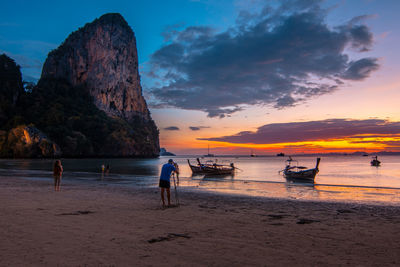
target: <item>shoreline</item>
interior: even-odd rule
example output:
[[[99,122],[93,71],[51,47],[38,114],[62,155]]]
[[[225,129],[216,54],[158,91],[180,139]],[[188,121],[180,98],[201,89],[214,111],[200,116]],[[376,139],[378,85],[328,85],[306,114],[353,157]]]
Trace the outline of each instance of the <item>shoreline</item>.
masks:
[[[256,181],[234,180],[235,188],[225,188],[224,181],[216,180],[206,180],[219,186],[213,187],[195,185],[188,183],[184,186],[187,177],[181,180],[181,185],[178,192],[193,194],[213,194],[227,197],[238,198],[245,198],[266,200],[287,200],[311,202],[338,203],[352,203],[358,205],[389,206],[400,207],[400,188],[372,186],[347,185],[287,183],[283,182],[267,181]],[[139,190],[145,190],[158,189],[158,182],[150,182],[144,185],[137,184],[130,180],[124,180],[117,175],[116,177],[111,176],[100,179],[96,176],[101,176],[101,173],[85,172],[84,179],[74,176],[68,175],[62,179],[62,184],[78,184],[89,187],[104,186],[112,187],[114,186],[123,190],[123,188]],[[51,176],[51,172],[47,172],[43,177],[35,178],[36,175],[19,177],[15,178],[36,183],[44,182],[50,184],[54,181]],[[270,187],[275,187],[288,190],[288,188],[293,191],[297,190],[300,192],[291,194],[279,192],[277,193]],[[8,179],[12,176],[4,176],[0,174],[0,179]],[[372,199],[367,199],[365,195],[375,197]],[[319,196],[324,192],[328,196]],[[317,193],[318,197],[305,195],[312,195]],[[171,195],[174,191],[172,184],[171,191]],[[94,177],[92,179],[85,180],[89,177]],[[352,192],[356,189],[356,193]],[[339,197],[334,195],[342,195]],[[332,190],[339,189],[336,191]]]
[[[21,266],[32,265],[59,266],[144,266],[190,265],[195,266],[213,265],[252,266],[326,266],[349,265],[376,266],[397,266],[400,262],[398,239],[400,235],[400,207],[349,203],[323,202],[243,196],[236,196],[206,192],[179,191],[180,207],[161,209],[158,188],[127,187],[110,185],[97,185],[69,182],[61,185],[61,192],[54,192],[52,181],[36,181],[0,177],[0,230],[2,238],[0,242],[0,265]]]

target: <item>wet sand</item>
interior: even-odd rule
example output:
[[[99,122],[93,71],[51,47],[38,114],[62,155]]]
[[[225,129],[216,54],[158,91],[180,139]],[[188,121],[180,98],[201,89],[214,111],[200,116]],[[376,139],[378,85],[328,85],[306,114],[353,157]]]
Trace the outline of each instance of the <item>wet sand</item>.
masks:
[[[130,188],[118,186],[72,183],[62,185],[61,192],[53,192],[52,181],[33,181],[0,177],[0,266],[232,266],[400,266],[400,207],[345,203],[312,202],[223,195],[188,191],[179,191],[180,207],[161,209],[158,188]]]

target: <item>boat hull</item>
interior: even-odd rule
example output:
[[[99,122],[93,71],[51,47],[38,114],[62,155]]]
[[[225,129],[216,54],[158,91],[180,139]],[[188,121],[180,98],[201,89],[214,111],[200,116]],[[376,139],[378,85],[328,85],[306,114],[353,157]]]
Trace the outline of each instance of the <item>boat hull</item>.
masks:
[[[317,169],[311,169],[307,170],[295,172],[295,171],[286,170],[283,172],[284,176],[286,179],[297,180],[301,180],[314,181],[315,178],[318,171]]]
[[[377,167],[378,165],[379,167],[381,162],[378,160],[375,160],[371,161],[371,166],[376,166]]]

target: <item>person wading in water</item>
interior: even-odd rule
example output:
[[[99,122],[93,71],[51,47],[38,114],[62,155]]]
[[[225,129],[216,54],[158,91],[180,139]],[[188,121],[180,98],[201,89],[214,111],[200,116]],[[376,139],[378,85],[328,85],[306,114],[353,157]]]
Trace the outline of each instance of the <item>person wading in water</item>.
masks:
[[[162,168],[159,182],[159,186],[161,189],[161,198],[163,206],[164,207],[166,207],[165,202],[164,196],[164,192],[167,191],[167,194],[168,206],[171,206],[170,197],[170,177],[172,172],[177,172],[177,170],[174,165],[173,159],[169,159],[167,163],[162,166]]]
[[[55,191],[60,191],[60,186],[63,169],[62,165],[60,160],[56,160],[54,164],[53,171],[54,181]]]

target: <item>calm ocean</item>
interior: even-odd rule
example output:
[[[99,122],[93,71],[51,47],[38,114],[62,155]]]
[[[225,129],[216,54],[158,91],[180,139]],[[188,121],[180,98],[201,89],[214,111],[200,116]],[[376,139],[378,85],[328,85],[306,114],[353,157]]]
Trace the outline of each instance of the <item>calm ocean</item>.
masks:
[[[279,172],[285,165],[286,157],[218,157],[218,163],[228,163],[233,162],[239,169],[234,176],[220,177],[213,177],[193,176],[187,163],[187,158],[195,165],[195,157],[191,156],[172,158],[180,165],[180,186],[188,190],[199,190],[223,193],[266,197],[294,199],[362,202],[400,205],[400,156],[380,156],[379,160],[383,163],[380,167],[372,167],[369,163],[372,157],[352,156],[321,156],[320,171],[315,180],[315,184],[309,184],[288,182]],[[62,159],[64,169],[63,182],[74,181],[97,184],[115,184],[125,186],[135,186],[156,187],[161,166],[167,161],[169,157],[161,157],[157,159]],[[47,180],[52,181],[52,160],[22,160],[0,159],[0,177],[9,176],[21,178]],[[303,166],[311,168],[315,165],[316,157],[300,156],[294,158]],[[110,165],[110,172],[107,176],[101,174],[101,164]]]

